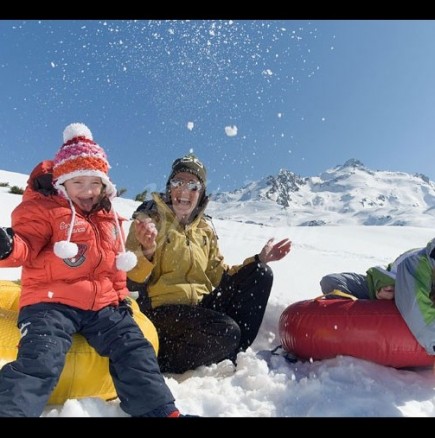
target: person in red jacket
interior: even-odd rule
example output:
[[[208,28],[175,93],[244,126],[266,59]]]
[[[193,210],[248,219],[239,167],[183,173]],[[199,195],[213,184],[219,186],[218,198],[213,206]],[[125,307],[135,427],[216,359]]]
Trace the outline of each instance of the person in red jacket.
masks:
[[[21,335],[17,359],[3,366],[0,372],[0,417],[33,417],[40,416],[60,376],[74,333],[81,333],[100,355],[109,357],[109,369],[123,410],[132,416],[157,417],[169,417],[180,416],[173,397],[160,371],[154,350],[132,317],[127,297],[126,274],[137,262],[136,256],[125,250],[120,220],[111,203],[117,192],[108,175],[109,164],[104,150],[93,141],[92,134],[85,124],[75,123],[65,127],[63,144],[52,162],[42,162],[32,174],[20,205],[12,213],[12,228],[0,228],[0,267],[22,266],[22,287],[18,325]],[[52,170],[53,186],[48,183]],[[37,173],[43,173],[39,179],[33,179]]]

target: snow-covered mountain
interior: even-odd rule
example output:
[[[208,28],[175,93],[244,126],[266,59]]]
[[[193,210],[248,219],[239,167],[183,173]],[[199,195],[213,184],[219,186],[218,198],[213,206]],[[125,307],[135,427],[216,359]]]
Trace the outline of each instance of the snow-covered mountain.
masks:
[[[257,182],[253,182],[235,191],[213,194],[207,211],[214,219],[220,219],[271,226],[369,225],[382,225],[432,227],[435,222],[435,183],[423,174],[411,175],[407,173],[367,169],[359,160],[353,159],[313,177],[301,177],[288,170],[282,169],[277,176],[268,176]],[[28,176],[6,171],[0,171],[0,191],[7,194],[13,184],[24,189]],[[125,199],[119,205],[120,213],[129,217],[139,203]],[[0,212],[0,219],[4,225],[9,216]],[[9,194],[16,204],[21,200],[20,196]],[[1,187],[2,183],[9,183],[9,187]],[[125,201],[129,204],[124,212]]]
[[[423,174],[412,175],[402,172],[371,170],[367,168],[358,160],[352,159],[343,164],[327,170],[318,176],[303,178],[283,168],[277,176],[269,176],[257,182],[253,182],[242,188],[228,193],[218,193],[212,197],[208,211],[215,218],[239,221],[245,221],[249,217],[249,222],[267,225],[315,226],[322,225],[385,225],[430,227],[434,225],[435,207],[435,183]]]

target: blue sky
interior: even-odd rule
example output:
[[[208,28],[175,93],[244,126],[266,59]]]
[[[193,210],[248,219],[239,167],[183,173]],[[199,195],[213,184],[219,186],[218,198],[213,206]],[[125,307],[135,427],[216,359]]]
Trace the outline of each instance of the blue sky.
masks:
[[[13,21],[3,20],[0,24],[0,133],[1,169],[28,174],[35,164],[45,158],[52,158],[61,144],[63,128],[71,122],[83,122],[89,126],[97,142],[105,148],[112,166],[111,177],[118,187],[127,189],[126,197],[133,197],[143,190],[162,190],[172,161],[192,149],[208,167],[210,192],[233,190],[285,168],[302,176],[313,176],[350,158],[358,158],[369,168],[425,174],[435,181],[435,168],[432,163],[435,141],[435,21],[356,20],[251,20],[138,21],[102,20]],[[229,137],[224,129],[228,126],[237,126],[237,134]]]

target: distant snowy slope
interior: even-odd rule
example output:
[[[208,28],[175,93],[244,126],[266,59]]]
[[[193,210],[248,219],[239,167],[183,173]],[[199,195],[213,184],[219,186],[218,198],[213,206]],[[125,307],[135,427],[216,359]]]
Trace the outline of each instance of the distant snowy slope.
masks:
[[[10,187],[15,185],[24,189],[26,185],[28,179],[28,175],[21,174],[8,171],[4,170],[0,170],[0,183],[8,183]]]
[[[21,201],[21,195],[17,194],[13,194],[9,193],[12,186],[16,186],[23,189],[25,188],[28,180],[28,175],[20,174],[3,170],[0,170],[0,203],[1,206],[0,211],[0,226],[10,226],[10,214],[13,208],[15,208]],[[8,184],[7,187],[3,185]]]

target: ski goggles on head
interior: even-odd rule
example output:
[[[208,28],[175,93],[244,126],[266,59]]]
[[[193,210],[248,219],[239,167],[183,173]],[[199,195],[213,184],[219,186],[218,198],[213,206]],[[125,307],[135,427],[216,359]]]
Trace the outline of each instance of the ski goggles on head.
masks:
[[[180,165],[184,164],[189,165],[187,164],[193,163],[195,164],[202,169],[204,169],[204,166],[202,162],[196,157],[192,155],[189,155],[184,157],[176,159],[171,167],[174,168]]]
[[[172,188],[180,188],[184,186],[190,191],[197,191],[201,190],[202,186],[201,182],[191,181],[185,181],[178,179],[174,178],[170,180],[170,184]]]

